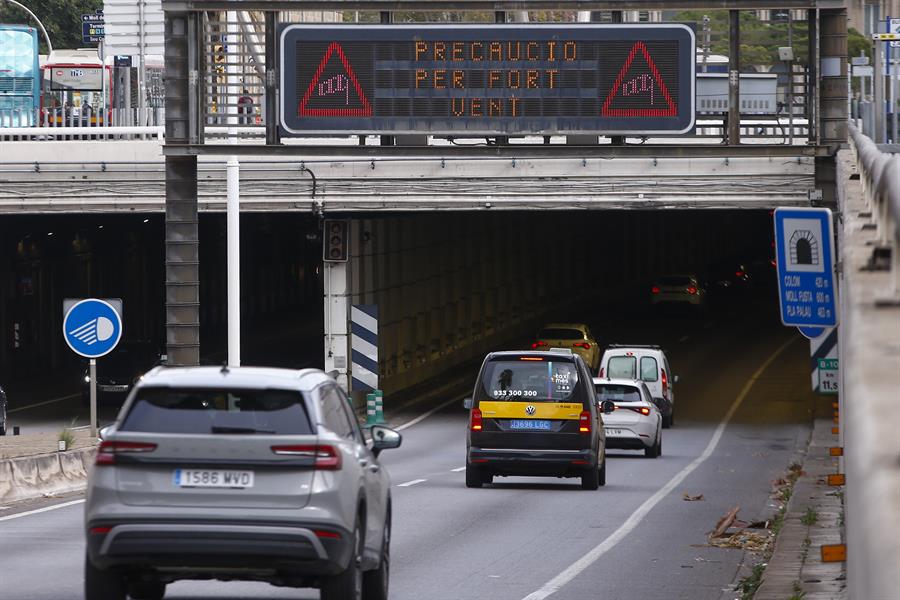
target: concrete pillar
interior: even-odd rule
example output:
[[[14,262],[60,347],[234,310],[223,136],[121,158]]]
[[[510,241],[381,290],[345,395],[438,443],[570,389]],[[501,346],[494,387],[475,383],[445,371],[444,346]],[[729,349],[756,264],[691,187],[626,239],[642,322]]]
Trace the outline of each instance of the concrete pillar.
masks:
[[[173,365],[199,365],[200,348],[199,331],[199,234],[197,210],[197,158],[167,156],[165,160],[166,172],[166,220],[165,229],[166,293],[166,332],[168,360]],[[165,18],[166,143],[177,144],[196,142],[199,117],[196,111],[196,84],[190,85],[190,73],[197,67],[197,53],[191,46],[199,43],[197,13],[167,12]]]
[[[835,145],[847,142],[847,54],[848,50],[847,31],[847,8],[820,10],[819,25],[820,34],[819,89],[819,134],[821,143]]]
[[[197,197],[197,157],[166,157],[166,221],[165,225],[166,297],[166,331],[168,362],[173,365],[198,365],[200,356],[200,330],[199,234]]]

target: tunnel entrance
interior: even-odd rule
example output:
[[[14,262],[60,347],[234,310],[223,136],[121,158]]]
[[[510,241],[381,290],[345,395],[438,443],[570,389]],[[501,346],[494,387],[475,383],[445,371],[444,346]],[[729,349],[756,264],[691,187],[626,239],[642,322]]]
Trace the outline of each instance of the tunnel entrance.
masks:
[[[686,275],[697,279],[684,285],[705,291],[703,309],[680,315],[690,319],[692,313],[715,309],[718,300],[739,288],[774,300],[775,277],[772,217],[768,210],[490,211],[475,212],[356,215],[351,219],[351,238],[345,285],[349,304],[377,305],[379,314],[378,362],[381,388],[388,394],[428,381],[459,364],[480,359],[486,352],[528,342],[543,323],[588,321],[586,306],[608,305],[621,313],[609,318],[640,318],[641,311],[650,310],[653,283],[663,276]]]

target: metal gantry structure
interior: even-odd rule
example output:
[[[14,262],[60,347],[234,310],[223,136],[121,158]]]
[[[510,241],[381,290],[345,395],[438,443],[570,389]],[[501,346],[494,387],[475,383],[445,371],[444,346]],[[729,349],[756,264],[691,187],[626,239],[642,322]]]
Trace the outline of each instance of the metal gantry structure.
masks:
[[[621,1],[544,0],[432,0],[164,0],[166,42],[166,214],[167,336],[170,360],[176,364],[196,364],[199,360],[199,245],[197,219],[197,157],[203,155],[238,156],[287,156],[317,159],[336,157],[375,160],[401,157],[466,158],[501,157],[529,159],[576,157],[585,159],[631,157],[672,157],[805,156],[817,158],[817,175],[826,185],[833,177],[833,154],[847,137],[846,65],[847,45],[846,9],[840,1],[795,0],[777,1],[636,0],[628,5],[628,10],[728,9],[730,17],[728,83],[727,144],[684,143],[677,137],[630,145],[619,135],[602,144],[598,135],[572,136],[563,142],[519,143],[502,134],[483,146],[428,143],[427,135],[358,136],[357,143],[313,136],[302,140],[283,138],[279,119],[280,69],[278,47],[278,24],[300,21],[311,10],[325,26],[351,14],[367,13],[371,21],[389,24],[397,13],[474,12],[492,14],[496,23],[519,19],[529,11],[579,11],[594,15],[609,10],[613,23],[622,12]],[[740,84],[740,13],[746,10],[807,10],[809,73],[808,143],[801,147],[741,143]],[[239,109],[239,124],[228,123],[229,107]],[[228,143],[237,136],[241,144]]]

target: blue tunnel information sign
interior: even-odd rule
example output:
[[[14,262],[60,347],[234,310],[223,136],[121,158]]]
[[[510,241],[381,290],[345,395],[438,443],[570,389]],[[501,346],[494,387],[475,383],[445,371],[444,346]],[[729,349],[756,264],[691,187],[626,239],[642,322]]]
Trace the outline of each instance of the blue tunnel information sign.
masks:
[[[781,315],[782,323],[789,326],[808,327],[833,327],[837,325],[836,292],[834,268],[833,228],[831,211],[823,208],[780,208],[775,210],[775,235]]]
[[[295,24],[283,26],[280,33],[281,77],[281,126],[286,133],[427,133],[436,134],[677,133],[689,131],[694,123],[695,69],[695,40],[693,30],[682,24],[603,25],[599,24],[535,25],[312,25]]]

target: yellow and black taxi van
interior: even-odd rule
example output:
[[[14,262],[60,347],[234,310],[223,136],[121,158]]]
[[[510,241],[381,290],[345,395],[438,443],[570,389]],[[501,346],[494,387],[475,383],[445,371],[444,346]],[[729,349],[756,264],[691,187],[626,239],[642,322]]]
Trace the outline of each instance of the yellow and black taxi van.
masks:
[[[598,407],[590,372],[581,357],[566,349],[546,351],[508,351],[491,353],[485,358],[476,382],[473,398],[466,398],[465,405],[469,410],[467,442],[466,486],[475,488],[492,482],[494,476],[537,476],[580,477],[583,489],[593,490],[605,484],[605,436],[601,414],[604,408],[610,413],[614,406]]]

